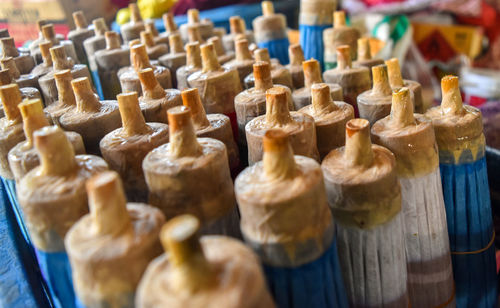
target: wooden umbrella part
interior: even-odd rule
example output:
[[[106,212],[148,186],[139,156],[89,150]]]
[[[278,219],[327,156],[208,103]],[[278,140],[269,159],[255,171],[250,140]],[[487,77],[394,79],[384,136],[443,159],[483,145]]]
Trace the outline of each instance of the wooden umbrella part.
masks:
[[[235,122],[234,98],[242,89],[238,76],[238,72],[234,69],[228,69],[221,67],[218,61],[213,44],[208,43],[201,46],[202,70],[194,73],[188,77],[188,84],[192,87],[198,88],[206,113],[221,113],[233,117]]]
[[[373,85],[371,90],[368,90],[360,94],[357,98],[357,104],[359,111],[359,116],[369,121],[371,125],[390,114],[392,103],[392,90],[389,82],[387,70],[387,66],[383,64],[372,67]]]
[[[351,48],[347,45],[342,45],[337,48],[337,67],[333,69],[328,70],[323,73],[323,78],[326,83],[336,83],[342,86],[344,101],[352,105],[355,109],[355,114],[358,114],[357,105],[356,103],[358,95],[365,91],[369,90],[371,87],[371,82],[369,70],[365,67],[352,67],[352,64],[350,52]]]
[[[83,12],[84,11],[76,11],[72,13],[73,20],[76,28],[70,31],[67,36],[68,40],[72,41],[75,48],[76,54],[80,63],[84,63],[84,64],[88,63],[87,55],[85,52],[83,43],[87,39],[94,36],[94,30],[90,29],[87,21]]]
[[[5,179],[14,179],[14,176],[9,166],[8,157],[9,151],[20,142],[26,139],[23,130],[22,116],[17,106],[21,101],[21,93],[17,84],[12,83],[7,85],[0,86],[0,100],[3,106],[3,110],[5,117],[0,118],[0,176]]]
[[[244,39],[240,39],[235,42],[235,59],[228,62],[224,64],[224,68],[229,69],[236,69],[238,73],[240,81],[242,88],[244,87],[244,81],[245,77],[252,73],[252,67],[255,62],[253,58],[252,54],[249,49],[249,44],[248,40]]]
[[[346,25],[345,11],[337,11],[333,13],[333,22],[334,20],[333,28],[326,29],[323,33],[324,51],[324,60],[327,64],[326,65],[327,69],[332,68],[331,63],[337,62],[337,49],[339,46],[348,45],[350,48],[349,52],[351,59],[356,59],[357,53],[357,41],[360,37],[360,32],[356,29]]]
[[[40,52],[43,59],[43,62],[34,67],[31,71],[31,74],[40,77],[49,73],[53,70],[53,65],[52,58],[50,53],[50,49],[52,46],[52,42],[48,41],[44,41],[46,42],[41,42],[39,45]]]
[[[372,55],[370,45],[370,39],[366,37],[362,37],[357,40],[357,56],[356,61],[353,61],[353,66],[360,66],[367,67],[372,73],[372,67],[379,65],[384,64],[384,60],[379,58],[373,58]]]
[[[350,305],[355,307],[361,305],[373,306],[404,307],[409,305],[407,281],[403,222],[401,212],[401,189],[397,179],[395,156],[384,147],[370,144],[370,123],[364,119],[351,119],[346,126],[346,146],[333,150],[323,161],[322,166],[329,203],[337,226],[337,237],[339,249],[339,257]]]
[[[104,18],[100,17],[93,20],[92,22],[94,29],[94,36],[90,37],[83,41],[84,52],[87,56],[89,67],[91,71],[97,71],[97,65],[95,61],[95,53],[100,50],[106,49],[106,42],[105,33],[109,30],[105,21]]]
[[[128,7],[130,11],[130,21],[120,26],[120,31],[122,36],[125,43],[127,43],[135,39],[140,38],[140,32],[145,30],[144,23],[141,16],[140,11],[136,3],[129,3]]]
[[[144,30],[146,31],[141,31],[140,36],[141,43],[146,46],[146,50],[149,58],[151,60],[155,60],[159,58],[161,56],[168,53],[168,45],[163,43],[156,43],[155,39],[154,38],[153,32],[152,32],[148,30]]]
[[[131,66],[122,68],[117,73],[120,81],[122,92],[137,92],[140,96],[142,93],[141,84],[138,75],[139,71],[146,68],[152,68],[154,71],[154,75],[162,87],[167,89],[172,87],[172,75],[168,67],[157,65],[152,65],[149,58],[145,44],[137,44],[130,47],[130,58]]]
[[[191,113],[191,118],[198,138],[203,138],[203,137],[216,139],[224,143],[227,151],[229,166],[233,174],[238,171],[240,163],[238,148],[233,136],[230,119],[228,116],[221,114],[209,114],[207,115],[203,107],[199,93],[197,88],[193,88],[182,91],[182,97],[183,105],[189,108]]]
[[[176,89],[163,89],[156,78],[152,68],[147,68],[138,72],[138,73],[142,88],[142,95],[139,99],[140,107],[146,122],[151,122],[168,123],[167,114],[167,110],[173,107],[182,105],[181,92]]]
[[[194,42],[196,43],[189,43],[185,45],[186,53],[186,65],[179,67],[176,72],[177,86],[178,90],[184,90],[190,87],[189,86],[187,80],[189,76],[195,72],[202,70],[202,64],[200,47],[200,43]]]
[[[146,123],[140,107],[136,91],[117,95],[118,104],[121,117],[122,127],[114,130],[105,135],[101,140],[99,144],[102,156],[106,161],[111,169],[119,173],[123,181],[128,200],[135,202],[147,202],[148,191],[142,167],[142,162],[147,153],[159,146],[168,142],[168,125],[161,123]]]
[[[317,144],[321,160],[332,150],[344,145],[345,141],[345,126],[348,121],[354,118],[354,110],[352,106],[342,101],[334,101],[331,96],[330,85],[322,83],[317,83],[312,85],[310,89],[312,97],[312,104],[297,110],[314,118],[315,122],[316,135],[317,139]]]
[[[21,54],[17,48],[14,41],[14,37],[7,37],[5,38],[0,38],[0,48],[2,51],[2,58],[8,57],[12,57],[15,62],[16,66],[21,74],[29,74],[35,66],[34,58],[30,55],[25,53]]]
[[[223,46],[222,43],[221,39],[217,36],[213,36],[208,39],[207,42],[213,44],[215,49],[218,60],[221,65],[222,65],[234,59],[235,59],[235,52],[231,51],[226,52],[226,51]]]
[[[241,92],[235,97],[234,102],[238,125],[239,134],[238,137],[238,143],[246,147],[245,125],[256,117],[264,115],[266,111],[266,91],[274,86],[272,81],[270,63],[261,61],[253,64],[253,74],[255,78],[255,86]],[[291,92],[288,87],[280,85],[275,85],[278,87],[284,88],[287,94],[286,93],[290,112],[294,110]]]
[[[316,140],[316,133],[314,125],[314,120],[311,116],[297,112],[290,112],[287,97],[287,93],[285,89],[280,87],[274,87],[266,90],[266,114],[255,118],[245,125],[246,138],[248,147],[248,159],[250,166],[261,160],[263,155],[263,138],[266,131],[274,128],[278,128],[290,135],[290,143],[295,154],[310,157],[319,161],[319,155]]]
[[[237,36],[242,34],[246,40],[250,43],[254,43],[255,39],[252,31],[246,29],[246,25],[244,19],[239,16],[230,16],[229,21],[230,33],[223,36],[222,41],[224,48],[227,52],[231,51],[235,52],[235,45]]]
[[[402,76],[398,58],[392,58],[384,62],[387,66],[390,84],[393,90],[398,88],[405,87],[409,88],[413,92],[412,99],[414,109],[416,113],[424,113],[428,107],[423,100],[422,92],[422,88],[419,82],[403,79]]]
[[[14,176],[14,179],[18,182],[31,170],[39,165],[40,161],[36,150],[34,147],[33,135],[35,131],[49,125],[49,122],[43,110],[43,105],[40,99],[33,99],[31,100],[26,100],[18,105],[22,116],[23,128],[26,140],[19,143],[9,151],[8,158],[10,168]],[[72,132],[65,132],[66,136],[73,147],[75,154],[86,154],[82,138],[78,133]]]
[[[84,141],[87,152],[92,154],[100,155],[99,144],[100,140],[108,133],[120,127],[120,115],[117,102],[109,100],[100,101],[97,95],[92,90],[90,82],[86,77],[73,79],[71,83],[76,100],[76,107],[69,110],[59,118],[59,124],[65,130],[77,132],[81,135]]]
[[[298,110],[302,108],[311,104],[312,100],[312,95],[311,88],[314,84],[319,83],[323,83],[323,80],[321,76],[321,72],[320,65],[318,61],[314,59],[310,59],[302,62],[302,69],[304,77],[304,87],[297,89],[292,92],[292,96],[294,103],[295,109]],[[333,83],[328,83],[329,88],[331,97],[334,101],[343,101],[343,91],[339,84]]]
[[[235,189],[241,216],[241,224],[242,232],[246,242],[256,251],[265,265],[294,268],[313,261],[319,258],[331,244],[334,238],[333,221],[328,207],[322,173],[319,164],[314,160],[303,156],[295,155],[290,135],[281,129],[269,129],[263,137],[263,161],[247,168],[238,176],[235,182]],[[303,207],[307,204],[307,210]]]
[[[214,30],[214,26],[212,21],[208,19],[200,19],[199,12],[197,9],[189,9],[187,12],[187,16],[188,20],[186,24],[184,24],[179,27],[179,31],[183,41],[188,43],[189,39],[188,28],[191,26],[198,26],[200,34],[202,39],[206,41],[206,40],[214,35],[213,30]]]
[[[12,57],[5,57],[0,60],[0,66],[3,70],[7,70],[11,78],[15,83],[19,85],[20,88],[24,88],[28,87],[40,89],[39,80],[38,76],[30,74],[21,74],[17,67],[16,63]]]
[[[149,191],[149,203],[161,209],[168,219],[180,214],[189,213],[199,218],[204,228],[204,233],[239,235],[238,219],[236,212],[234,194],[227,157],[226,146],[220,141],[210,138],[197,138],[191,117],[191,112],[189,108],[181,106],[168,109],[169,127],[169,143],[156,148],[147,155],[143,162],[143,168]]]
[[[54,76],[58,93],[58,100],[45,108],[44,111],[50,115],[51,119],[55,124],[59,124],[59,118],[71,109],[76,108],[76,101],[74,93],[71,84],[73,78],[70,70],[61,70],[54,74]]]
[[[63,46],[61,45],[50,48],[50,52],[53,64],[53,70],[47,74],[39,78],[40,87],[44,97],[45,104],[49,105],[57,100],[58,96],[57,88],[54,76],[55,73],[61,70],[65,70],[67,69],[71,70],[72,78],[81,78],[85,77],[91,80],[90,73],[87,66],[82,64],[75,64],[72,58],[68,57],[65,50]]]
[[[393,99],[390,115],[378,121],[373,125],[371,130],[374,142],[388,148],[396,156],[397,172],[402,188],[402,206],[404,215],[408,272],[408,287],[411,305],[424,307],[437,306],[450,307],[455,305],[455,297],[449,245],[449,241],[441,180],[438,164],[438,156],[433,127],[429,119],[422,115],[413,113],[413,106],[409,88],[402,88],[393,92]]]
[[[175,89],[178,87],[176,77],[176,73],[178,69],[186,64],[186,53],[179,33],[175,33],[169,36],[169,41],[170,53],[162,56],[159,59],[160,64],[169,69],[172,77],[172,85]]]
[[[34,144],[40,158],[40,165],[32,170],[22,178],[17,187],[19,200],[30,235],[36,249],[45,252],[64,252],[64,237],[72,225],[83,215],[88,212],[87,196],[84,188],[86,180],[96,173],[106,170],[107,166],[104,160],[96,156],[90,155],[75,155],[74,150],[63,131],[58,126],[46,126],[34,133]],[[71,203],[71,207],[66,206]],[[62,212],[61,208],[66,208]]]
[[[151,19],[149,19],[145,21],[145,30],[151,32],[153,36],[154,43],[157,44],[164,44],[168,46],[168,36],[162,35],[161,35],[156,27],[155,22],[155,20]]]
[[[131,66],[130,57],[130,49],[126,46],[122,46],[121,43],[120,35],[113,31],[106,31],[105,34],[106,48],[96,51],[94,56],[97,70],[102,87],[104,99],[115,99],[118,94],[122,92],[118,72],[123,68]]]
[[[165,219],[159,210],[146,204],[136,203],[127,203],[119,175],[115,172],[107,171],[98,174],[89,179],[86,184],[86,189],[89,196],[90,213],[81,218],[69,231],[65,242],[72,268],[76,291],[79,301],[88,306],[121,306],[134,305],[134,295],[141,278],[149,263],[162,252],[159,234]],[[100,288],[102,292],[95,292],[95,288]]]
[[[272,61],[269,55],[269,51],[265,48],[261,48],[254,51],[255,61],[261,61],[268,62],[271,66],[271,73],[273,84],[277,84],[286,86],[291,89],[293,89],[293,84],[292,77],[289,71],[285,67],[278,63]],[[245,82],[245,88],[250,88],[254,86],[255,79],[253,75],[249,73],[249,75],[245,77],[244,84]]]
[[[289,46],[289,55],[290,63],[286,67],[289,71],[291,75],[294,88],[297,89],[304,87],[304,74],[302,66],[302,63],[305,61],[303,52],[300,44],[294,44]]]
[[[268,308],[275,307],[267,290],[264,276],[257,257],[251,250],[238,241],[225,237],[204,236],[200,240],[199,235],[201,224],[196,218],[190,215],[181,215],[170,220],[161,230],[160,237],[166,253],[156,259],[151,263],[139,285],[136,302],[138,306],[146,308],[164,306],[175,308],[195,306],[201,306],[209,308],[222,307],[234,308],[238,307],[249,308]]]

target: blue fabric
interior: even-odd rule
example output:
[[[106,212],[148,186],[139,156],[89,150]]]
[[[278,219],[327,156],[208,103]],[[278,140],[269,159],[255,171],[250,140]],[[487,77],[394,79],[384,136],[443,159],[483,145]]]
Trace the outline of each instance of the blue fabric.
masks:
[[[487,251],[476,254],[457,255],[452,252],[465,252],[476,251],[487,247],[492,238],[493,226],[489,191],[485,157],[474,162],[455,165],[451,164],[440,164],[440,168],[446,209],[448,228],[456,288],[456,295],[457,307],[496,307],[497,291],[495,249],[493,244]]]
[[[18,202],[17,197],[16,189],[16,185],[14,180],[10,180],[2,179],[2,181],[6,189],[6,192],[14,213],[17,222],[21,231],[23,237],[27,244],[32,248],[32,245],[26,225],[24,223],[22,211]]]
[[[285,39],[280,39],[263,42],[261,42],[257,44],[259,48],[267,48],[269,52],[270,58],[277,58],[283,66],[289,63],[289,58],[288,54],[289,42],[288,38],[283,38]]]
[[[16,224],[15,219],[9,219],[10,207],[10,201],[6,192],[6,187],[0,184],[0,241],[1,245],[0,250],[0,307],[37,307],[37,303],[29,283],[29,279],[23,267],[22,256],[16,245],[16,236],[15,232],[16,228],[13,224]]]
[[[347,308],[348,304],[347,298],[341,274],[337,251],[336,241],[334,241],[329,249],[317,260],[307,264],[295,268],[273,267],[264,265],[264,270],[269,288],[273,296],[278,307],[283,308],[303,308],[307,307],[322,308],[330,307]]]
[[[303,50],[305,59],[308,60],[313,58],[319,61],[321,69],[323,67],[323,54],[324,50],[323,37],[323,31],[332,25],[306,25],[302,24],[299,26],[300,36],[300,44]]]
[[[55,305],[58,308],[74,308],[76,299],[73,287],[70,263],[66,253],[64,252],[56,252],[48,253],[35,249],[42,274],[47,282]]]
[[[91,70],[91,75],[96,89],[99,96],[101,100],[105,100],[101,82],[100,83],[100,78],[98,72],[98,71]],[[115,99],[117,98],[112,98]]]

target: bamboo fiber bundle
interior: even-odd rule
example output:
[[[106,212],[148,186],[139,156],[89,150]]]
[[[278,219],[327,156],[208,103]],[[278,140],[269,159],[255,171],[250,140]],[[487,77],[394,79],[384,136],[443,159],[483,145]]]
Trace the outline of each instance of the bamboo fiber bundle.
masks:
[[[139,99],[140,107],[146,122],[153,122],[168,123],[167,114],[167,110],[173,107],[182,105],[181,92],[176,89],[163,89],[157,80],[152,69],[149,67],[138,72],[139,77],[143,91],[142,95]]]
[[[125,44],[127,44],[131,41],[135,39],[140,39],[140,32],[145,30],[144,22],[141,16],[140,11],[136,3],[129,3],[128,7],[130,11],[130,21],[120,26],[121,37],[122,36]]]
[[[235,53],[232,51],[226,52],[226,51],[223,46],[222,43],[221,39],[217,36],[213,36],[207,40],[207,42],[213,44],[215,49],[218,60],[221,65],[222,65],[234,59],[235,59]]]
[[[72,13],[73,20],[76,28],[70,31],[67,36],[68,40],[72,41],[76,52],[76,54],[80,63],[88,65],[88,59],[83,46],[84,41],[94,35],[94,30],[90,29],[87,21],[82,11],[76,11]]]
[[[241,85],[242,88],[246,87],[244,81],[246,77],[252,73],[252,67],[255,62],[253,58],[252,54],[249,49],[249,42],[245,39],[242,39],[235,41],[235,59],[228,62],[223,65],[224,68],[229,69],[236,69],[238,73]]]
[[[149,19],[145,21],[145,31],[150,31],[153,37],[153,40],[156,45],[160,44],[164,44],[168,46],[168,37],[166,36],[160,36],[160,34],[155,24],[155,20],[151,19]]]
[[[293,89],[293,83],[291,75],[289,71],[282,65],[272,60],[276,60],[270,58],[269,51],[265,48],[260,48],[254,51],[255,61],[261,61],[268,62],[271,66],[271,74],[272,80],[274,84],[284,85],[290,89]],[[245,88],[250,88],[254,86],[255,80],[253,74],[249,74],[244,80]]]
[[[90,155],[75,155],[73,148],[62,130],[56,126],[49,126],[34,132],[34,145],[40,157],[40,165],[26,174],[19,183],[17,194],[37,257],[42,274],[48,284],[52,297],[56,302],[56,307],[75,307],[75,299],[72,282],[70,265],[65,250],[64,237],[72,225],[82,216],[88,212],[87,196],[85,190],[85,181],[96,173],[106,170],[107,166],[103,159]]]
[[[314,118],[318,148],[321,160],[332,150],[345,145],[345,126],[348,121],[354,118],[354,110],[351,105],[340,101],[334,101],[331,97],[331,92],[328,84],[320,83],[312,84],[311,90],[312,100],[312,104],[304,107],[298,111]]]
[[[226,147],[231,174],[235,176],[240,170],[240,162],[238,149],[232,133],[230,118],[222,114],[206,114],[200,99],[199,93],[197,88],[192,88],[182,92],[183,105],[189,108],[191,113],[191,118],[198,138],[212,138],[220,141],[224,143]]]
[[[412,94],[412,100],[414,107],[415,113],[424,113],[427,108],[423,100],[422,93],[422,88],[419,82],[403,79],[402,76],[398,58],[393,58],[384,62],[387,65],[389,80],[391,86],[393,90],[398,89],[396,88],[406,87],[411,90]]]
[[[309,157],[319,161],[319,153],[317,148],[316,133],[314,120],[311,116],[297,112],[290,112],[287,97],[287,92],[283,87],[274,87],[266,90],[266,114],[255,118],[249,122],[245,127],[247,144],[248,144],[248,161],[251,166],[261,160],[263,156],[263,139],[266,131],[274,128],[278,128],[289,135],[290,144],[295,154]]]
[[[186,213],[194,215],[200,219],[204,234],[224,234],[234,236],[239,236],[238,218],[226,147],[221,141],[210,138],[196,138],[195,129],[192,122],[189,108],[182,106],[172,108],[168,111],[169,123],[169,142],[151,151],[145,158],[142,165],[149,190],[149,203],[161,209],[167,219]]]
[[[33,88],[40,89],[39,80],[38,76],[31,74],[21,74],[18,69],[13,58],[11,57],[7,57],[0,59],[0,65],[3,71],[7,69],[11,79],[14,83],[18,84],[20,88]]]
[[[202,70],[191,74],[188,78],[188,83],[190,87],[198,88],[204,108],[207,113],[218,113],[223,114],[229,117],[231,121],[231,126],[233,130],[233,135],[236,141],[238,136],[238,129],[234,104],[234,99],[236,95],[242,91],[241,85],[238,76],[238,72],[234,69],[228,69],[221,67],[216,56],[213,44],[209,44],[201,45]]]
[[[350,307],[409,307],[404,239],[404,227],[401,209],[401,191],[396,172],[396,163],[394,155],[385,148],[371,144],[369,121],[362,119],[351,119],[346,126],[346,143],[344,147],[333,150],[322,162],[322,166],[328,199],[337,228],[338,253],[349,301]]]
[[[379,65],[384,64],[384,60],[382,59],[372,57],[369,38],[364,37],[357,40],[357,59],[353,62],[353,66],[360,66],[367,67],[372,73],[372,67]]]
[[[358,95],[365,91],[370,90],[371,84],[370,71],[365,67],[352,67],[352,64],[350,52],[350,47],[347,45],[342,45],[337,48],[337,67],[326,71],[323,74],[323,78],[326,83],[336,83],[342,86],[344,101],[352,105],[355,110],[355,114],[358,115],[357,100]]]
[[[135,305],[139,308],[167,307],[174,308],[197,307],[214,308],[222,307],[229,308],[271,308],[275,307],[267,290],[260,263],[256,255],[247,247],[237,240],[222,236],[204,236],[200,239],[198,235],[201,223],[194,217],[190,215],[181,215],[170,220],[161,230],[160,237],[165,253],[151,262],[146,271],[139,285]]]
[[[39,48],[39,43],[45,41],[51,41],[53,46],[63,46],[66,53],[75,63],[79,63],[73,43],[69,40],[65,40],[64,35],[55,33],[54,25],[50,23],[43,21],[39,21],[38,24],[40,32],[40,39],[32,42],[30,46],[30,53],[35,59],[35,63],[41,63],[43,59],[42,60],[41,54]]]
[[[304,51],[305,58],[309,59],[313,58],[319,61],[321,67],[323,67],[323,55],[324,49],[323,36],[323,32],[332,25],[333,13],[337,5],[337,0],[301,0],[300,5],[299,23],[300,39],[300,44]]]
[[[255,41],[254,35],[252,31],[246,29],[245,20],[239,16],[230,16],[229,21],[230,33],[222,37],[222,42],[225,50],[229,52],[230,51],[235,51],[235,47],[236,39],[239,35],[243,35],[246,40],[250,43],[254,43]]]
[[[85,78],[74,79],[71,83],[76,100],[76,108],[71,108],[59,118],[59,123],[62,128],[68,131],[78,132],[82,136],[87,152],[91,154],[100,155],[99,144],[100,140],[108,133],[120,127],[120,117],[117,101],[99,101],[98,96],[92,91],[89,80]]]
[[[73,60],[66,55],[65,49],[61,46],[58,46],[50,48],[50,53],[52,58],[53,66],[53,70],[44,76],[40,77],[39,81],[40,87],[44,97],[45,104],[49,105],[56,101],[57,101],[58,95],[54,74],[59,71],[69,69],[74,79],[75,78],[88,78],[90,81],[91,79],[90,73],[87,66],[82,64],[75,64]]]
[[[234,102],[236,113],[239,133],[238,138],[238,143],[244,146],[247,144],[245,132],[245,127],[248,122],[259,116],[265,115],[266,111],[266,91],[274,86],[282,88],[286,91],[286,95],[288,104],[288,109],[293,112],[294,108],[290,89],[288,87],[280,85],[273,85],[271,74],[270,64],[266,62],[260,62],[256,62],[253,66],[253,74],[255,78],[255,87],[247,89],[241,92],[235,97]]]
[[[17,183],[31,170],[40,164],[40,160],[36,150],[34,147],[34,141],[33,136],[34,132],[46,126],[49,126],[49,122],[46,117],[43,111],[43,106],[40,99],[34,99],[32,100],[26,100],[19,104],[18,107],[21,113],[23,124],[23,128],[26,140],[19,143],[10,150],[8,156],[9,165],[12,172]],[[86,154],[82,138],[77,132],[65,132],[66,137],[71,144],[76,155]]]
[[[178,90],[184,90],[190,87],[189,86],[187,80],[190,75],[198,71],[202,71],[202,64],[200,47],[199,43],[195,42],[196,43],[189,43],[185,45],[186,53],[186,65],[179,67],[176,72],[177,86]]]
[[[392,90],[388,79],[387,66],[383,64],[381,65],[372,66],[373,85],[371,90],[368,90],[360,94],[357,98],[357,103],[360,118],[367,119],[372,126],[378,120],[386,117],[391,112],[392,98]]]
[[[324,69],[329,70],[335,68],[337,65],[337,48],[344,45],[348,45],[350,48],[350,58],[355,60],[357,53],[357,41],[360,37],[360,32],[356,29],[346,25],[346,17],[344,11],[335,11],[333,14],[333,28],[330,28],[323,31],[324,57]]]
[[[130,60],[131,66],[121,68],[117,74],[120,81],[122,92],[137,92],[140,96],[142,93],[141,84],[138,75],[139,71],[146,68],[152,68],[155,76],[157,80],[164,89],[172,88],[172,75],[169,69],[163,66],[151,64],[145,45],[140,43],[130,46]]]
[[[294,103],[295,109],[298,110],[311,104],[312,100],[312,94],[311,89],[314,84],[319,83],[324,83],[321,74],[320,65],[318,61],[314,59],[312,59],[302,62],[302,66],[304,75],[304,87],[297,89],[292,92],[292,96]],[[329,83],[330,97],[335,101],[343,101],[343,91],[339,84],[333,83]]]
[[[263,15],[254,19],[252,23],[256,42],[259,48],[267,48],[271,57],[279,59],[280,63],[284,65],[289,63],[288,52],[289,42],[287,34],[287,28],[285,15],[279,13],[275,13],[273,3],[270,1],[262,1],[261,3]]]
[[[140,36],[141,43],[146,46],[147,53],[150,60],[156,60],[161,56],[167,53],[168,51],[168,45],[164,43],[156,43],[152,32],[147,30],[145,31],[141,31]]]
[[[52,42],[49,41],[45,41],[40,43],[39,47],[43,61],[43,62],[37,65],[31,70],[31,74],[38,77],[38,78],[52,72],[53,68],[53,64],[52,59],[50,52],[50,48],[52,47]]]
[[[446,76],[441,80],[442,94],[443,99],[440,106],[428,110],[426,114],[432,121],[436,133],[436,137],[439,150],[439,160],[446,210],[457,297],[457,307],[495,307],[497,300],[497,285],[494,241],[494,234],[485,157],[485,139],[483,133],[481,112],[475,107],[463,105],[457,77],[453,76]]]
[[[290,63],[286,67],[289,71],[292,77],[293,87],[297,89],[304,87],[304,74],[302,66],[302,63],[305,61],[303,52],[300,44],[294,44],[289,46],[289,55]]]
[[[106,48],[95,52],[95,61],[98,77],[102,91],[103,99],[115,99],[117,94],[121,93],[121,87],[118,73],[122,68],[130,66],[130,49],[125,46],[121,46],[120,37],[118,33],[111,31],[106,31],[105,34]]]
[[[38,89],[33,87],[23,87],[18,89],[20,90],[22,99],[26,99],[41,98],[41,95]],[[15,83],[15,80],[13,80],[11,75],[9,69],[1,69],[0,72],[0,86],[8,85],[12,83]],[[0,118],[4,116],[3,105],[0,105]],[[1,103],[1,98],[0,101]]]
[[[127,196],[127,200],[135,202],[147,202],[148,191],[142,167],[142,162],[147,153],[159,146],[168,142],[168,125],[161,123],[146,123],[140,108],[137,93],[132,92],[117,95],[118,104],[122,123],[122,127],[114,130],[104,136],[99,143],[102,156],[108,164],[110,169],[119,173]]]
[[[264,139],[264,152],[263,161],[245,169],[235,180],[235,189],[241,215],[241,228],[244,239],[260,257],[264,264],[267,281],[278,307],[347,307],[347,300],[338,262],[335,229],[328,204],[320,165],[313,159],[294,154],[286,133],[282,130],[274,129],[266,132]]]
[[[189,9],[187,12],[187,23],[180,26],[179,31],[183,41],[188,42],[189,41],[188,28],[191,26],[198,26],[200,34],[202,39],[206,41],[206,40],[214,35],[213,31],[214,27],[213,22],[208,19],[200,19],[199,12],[197,9]]]
[[[10,37],[0,38],[0,43],[2,58],[12,57],[17,67],[21,74],[29,74],[35,66],[34,58],[28,53],[20,53],[14,42],[14,38]]]
[[[170,52],[162,56],[158,59],[160,64],[169,69],[172,77],[172,87],[177,88],[178,86],[176,78],[176,73],[178,69],[186,64],[186,53],[180,36],[177,32],[169,36],[169,42]]]
[[[161,212],[157,209],[144,203],[127,203],[124,191],[119,175],[111,171],[98,173],[87,181],[86,188],[89,198],[90,213],[84,216],[72,226],[66,236],[65,241],[71,265],[77,299],[80,305],[88,308],[99,307],[133,307],[136,289],[145,270],[151,260],[160,255],[162,251],[159,234],[165,219]]]
[[[412,307],[455,307],[455,296],[445,209],[439,169],[437,148],[432,125],[428,119],[422,115],[413,113],[413,105],[410,98],[410,91],[407,87],[394,91],[392,101],[391,114],[375,123],[371,130],[374,142],[388,148],[396,157],[396,170],[400,180],[402,195],[402,205],[408,274],[408,290]]]

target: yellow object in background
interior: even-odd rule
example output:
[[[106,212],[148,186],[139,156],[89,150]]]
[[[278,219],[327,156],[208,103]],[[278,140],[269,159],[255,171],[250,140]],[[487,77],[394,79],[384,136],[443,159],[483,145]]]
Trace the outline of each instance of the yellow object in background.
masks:
[[[150,19],[159,18],[173,6],[178,0],[138,0],[137,2],[141,15],[143,19]],[[130,19],[130,12],[128,8],[123,8],[118,11],[116,18],[116,22],[121,25],[129,21]]]

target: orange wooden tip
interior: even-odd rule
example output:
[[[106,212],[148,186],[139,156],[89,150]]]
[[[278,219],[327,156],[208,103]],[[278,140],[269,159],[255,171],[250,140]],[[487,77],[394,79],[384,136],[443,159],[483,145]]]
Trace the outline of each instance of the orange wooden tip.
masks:
[[[235,40],[235,47],[236,59],[240,61],[247,60],[251,60],[252,56],[249,50],[249,45],[247,40],[245,39]]]
[[[77,29],[85,29],[88,27],[88,23],[85,17],[83,12],[80,10],[78,11],[76,11],[72,13],[73,20]]]
[[[347,122],[346,125],[346,133],[348,137],[352,137],[355,134],[359,132],[363,132],[369,134],[370,125],[368,121],[366,119],[356,118],[357,119],[352,119]]]
[[[302,48],[300,44],[292,44],[294,45],[290,45],[288,52],[289,53],[290,63],[292,65],[303,65],[301,64],[305,61],[303,52]]]
[[[181,37],[180,38],[180,34],[176,33],[169,35],[169,41],[170,53],[172,54],[184,52],[184,49]]]
[[[146,31],[148,31],[152,33],[153,37],[155,37],[159,36],[159,33],[157,28],[156,28],[154,20],[147,20],[145,23],[145,27]]]
[[[186,44],[186,65],[198,68],[201,68],[202,64],[201,56],[200,45],[198,42],[192,42],[194,43],[190,43]]]
[[[121,47],[121,43],[119,34],[113,31],[107,31],[105,32],[106,48],[108,50],[118,49]]]
[[[270,57],[267,48],[260,48],[256,50],[255,50],[254,54],[256,62],[257,61],[264,61],[270,63]]]
[[[199,23],[200,20],[199,15],[199,11],[196,9],[190,9],[187,11],[188,23],[188,24],[192,24]]]
[[[148,47],[154,47],[155,45],[153,33],[150,31],[141,31],[140,33],[140,37],[141,43]]]
[[[450,90],[454,90],[459,88],[459,78],[456,76],[451,75],[447,75],[441,79],[441,86],[443,94],[449,92]]]
[[[170,33],[175,31],[177,30],[177,26],[175,22],[173,14],[170,12],[166,12],[168,13],[163,14],[162,17],[166,32]]]
[[[369,43],[369,39],[365,37],[361,38],[360,37],[357,41],[357,51],[358,53],[357,58],[358,56],[357,60],[370,60],[372,57]]]
[[[263,1],[261,4],[261,5],[263,16],[269,16],[274,14],[274,6],[272,2],[270,1]]]
[[[0,87],[0,99],[2,103],[6,118],[10,120],[14,120],[20,118],[20,112],[17,106],[22,100],[20,91],[18,85],[13,83],[6,85]]]
[[[289,145],[288,134],[282,130],[278,129],[271,129],[265,132],[263,139],[263,152],[278,152],[283,151],[288,149]]]
[[[3,56],[6,57],[14,57],[14,58],[19,56],[19,54],[18,50],[15,45],[14,38],[10,37],[6,37],[8,38],[4,38],[0,39],[0,44],[3,51]]]
[[[210,43],[206,43],[208,44],[201,45],[200,49],[201,51],[202,62],[203,70],[204,72],[215,71],[219,70],[221,68],[217,58],[214,45]]]
[[[108,28],[106,24],[105,19],[101,17],[101,18],[94,19],[92,22],[94,26],[94,31],[96,35],[97,36],[104,35],[107,30],[108,32]]]
[[[334,23],[334,27],[339,27],[344,26],[346,25],[346,21],[345,12],[343,11],[335,11],[333,14]]]
[[[174,267],[189,262],[194,255],[203,255],[202,249],[199,240],[200,221],[194,216],[185,214],[175,217],[167,222],[162,228],[160,234],[160,238],[165,250],[169,252],[169,260]]]
[[[214,44],[212,45],[214,46],[216,53],[216,55],[219,56],[225,55],[225,52],[222,42],[218,36],[214,36],[208,39],[208,43]]]
[[[187,26],[188,38],[189,42],[197,42],[202,43],[203,41],[200,33],[200,29],[199,25],[189,25]]]
[[[172,108],[168,109],[167,114],[169,126],[169,129],[173,132],[177,131],[181,131],[187,126],[191,125],[191,112],[190,108],[183,106],[177,106]]]
[[[51,39],[55,38],[55,32],[53,24],[46,24],[42,26],[41,30],[43,38],[47,39],[48,40],[53,40]]]
[[[128,7],[130,11],[131,21],[134,22],[138,22],[142,21],[142,17],[141,16],[140,11],[136,3],[130,3]]]
[[[20,77],[20,73],[17,67],[13,58],[11,57],[5,57],[0,60],[0,64],[2,69],[8,69],[8,71],[12,79],[17,79]]]
[[[245,29],[242,28],[243,23],[241,23],[242,18],[239,16],[231,16],[229,19],[230,28],[230,32],[231,34],[235,34],[244,33]]]
[[[0,86],[7,85],[11,83],[12,81],[12,79],[8,69],[4,69],[0,70]]]
[[[314,59],[310,59],[310,60],[305,61],[302,63],[303,67],[305,83],[305,88],[309,88],[315,83],[321,83],[322,79],[320,67],[318,61]]]

